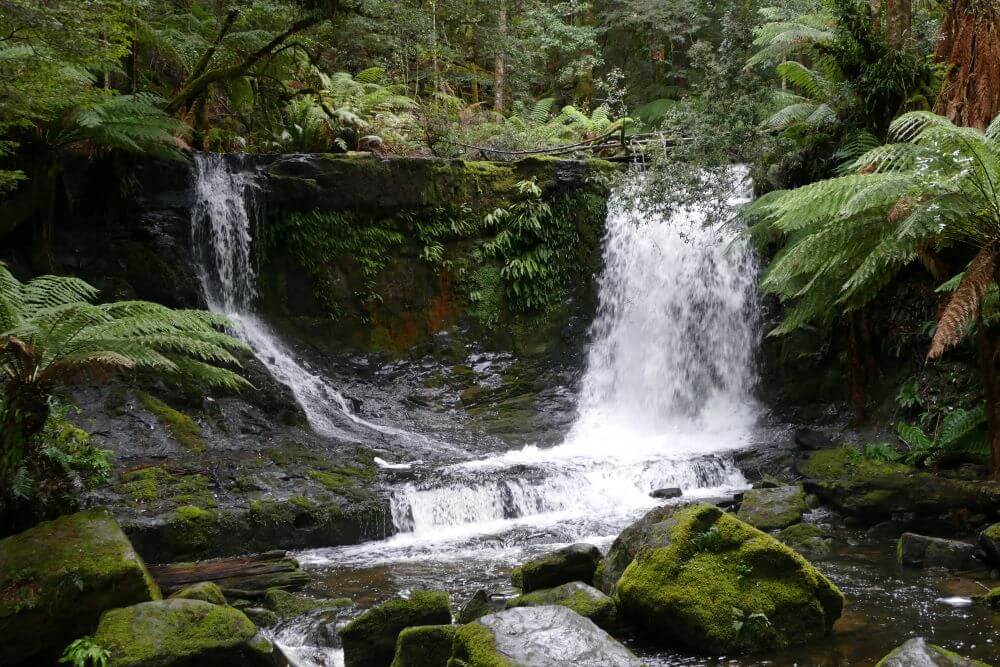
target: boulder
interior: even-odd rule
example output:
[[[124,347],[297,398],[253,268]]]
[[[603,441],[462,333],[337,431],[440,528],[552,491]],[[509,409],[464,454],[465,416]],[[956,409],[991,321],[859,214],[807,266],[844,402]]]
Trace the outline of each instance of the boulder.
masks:
[[[191,599],[204,601],[213,604],[226,606],[227,602],[225,597],[219,586],[211,582],[202,582],[184,587],[170,596],[171,599]]]
[[[196,665],[228,665],[252,667],[272,665],[277,660],[274,646],[258,635],[258,628],[239,610],[198,600],[182,599],[170,599],[161,601],[147,602],[104,612],[93,640],[110,654],[109,667],[166,667]]]
[[[416,590],[409,599],[394,599],[371,609],[354,619],[340,631],[344,651],[345,667],[383,667],[391,664],[395,656],[397,639],[403,629],[411,626],[448,625],[452,620],[448,593],[444,591],[434,591]]]
[[[810,560],[820,560],[829,556],[832,550],[832,541],[817,525],[806,523],[799,523],[782,530],[776,536],[779,540]]]
[[[497,596],[490,593],[485,590],[479,589],[473,596],[463,607],[457,616],[456,621],[460,624],[467,624],[485,615],[500,611],[506,608],[507,599],[502,596]]]
[[[669,545],[669,532],[670,524],[664,523],[678,510],[677,506],[670,505],[655,508],[622,531],[612,545],[607,555],[601,562],[595,574],[594,585],[603,592],[609,595],[614,593],[615,586],[625,570],[642,548],[649,548]]]
[[[460,627],[456,632],[449,667],[533,667],[543,665],[561,665],[579,667],[639,667],[642,663],[623,646],[589,620],[562,606],[539,606],[514,608],[480,618],[475,622]]]
[[[801,449],[809,451],[815,451],[832,447],[834,444],[833,440],[823,433],[814,429],[808,428],[798,428],[793,435],[793,439],[796,445]]]
[[[578,581],[574,581],[554,588],[540,590],[522,595],[507,602],[507,608],[530,606],[544,606],[557,605],[564,606],[590,620],[603,629],[611,631],[619,627],[617,609],[612,599],[597,589]]]
[[[984,598],[985,603],[993,610],[1000,611],[1000,587],[995,587],[988,592]]]
[[[337,598],[333,599],[317,598],[289,592],[277,588],[267,589],[265,596],[265,606],[280,618],[286,618],[304,615],[319,609],[334,609],[352,606],[353,602],[348,598]]]
[[[159,590],[150,577],[143,562],[110,514],[104,509],[92,509],[40,524],[22,533],[0,540],[0,664],[13,664],[28,660],[38,665],[42,656],[58,655],[67,644],[81,636],[92,633],[105,610],[160,598]]]
[[[767,534],[710,505],[700,504],[680,509],[667,520],[668,544],[641,550],[618,582],[615,597],[621,614],[655,640],[668,645],[684,645],[701,652],[718,655],[760,652],[812,641],[828,634],[842,611],[844,599],[838,588],[801,556]]]
[[[661,499],[671,499],[680,497],[684,494],[680,488],[672,487],[667,488],[657,489],[650,493],[650,497]]]
[[[737,517],[762,530],[782,529],[800,522],[803,514],[808,510],[803,489],[799,484],[769,488],[752,489],[745,492]]]
[[[913,533],[904,533],[900,538],[897,545],[897,560],[899,565],[915,567],[944,567],[949,569],[960,570],[973,568],[976,564],[973,558],[975,547],[970,544],[959,541],[920,535]]]
[[[879,661],[875,667],[991,667],[986,663],[969,659],[935,645],[927,643],[923,638],[915,638],[909,640],[895,649]]]
[[[591,582],[601,558],[601,553],[597,547],[586,543],[576,543],[536,559],[529,561],[512,572],[512,582],[525,593],[546,588],[550,588],[573,581]]]
[[[446,667],[452,651],[453,640],[458,627],[454,625],[431,625],[423,626],[409,627],[400,632],[397,641],[395,655],[390,667]]]
[[[1000,566],[1000,523],[995,523],[984,530],[979,534],[978,541],[979,545],[985,553],[990,563],[994,566]]]

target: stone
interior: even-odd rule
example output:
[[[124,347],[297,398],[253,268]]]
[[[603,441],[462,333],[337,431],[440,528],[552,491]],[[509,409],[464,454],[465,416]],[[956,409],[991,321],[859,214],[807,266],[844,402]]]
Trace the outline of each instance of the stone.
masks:
[[[664,522],[668,535],[665,546],[642,549],[618,581],[615,596],[621,614],[655,641],[667,646],[682,646],[713,655],[755,653],[810,642],[827,635],[843,609],[844,599],[837,587],[800,555],[767,534],[712,505],[700,504],[680,509]]]
[[[344,651],[345,667],[383,667],[391,664],[395,656],[397,639],[402,630],[410,626],[449,625],[452,620],[448,593],[444,591],[415,590],[408,599],[394,599],[368,610],[347,624],[340,632]]]
[[[661,499],[671,499],[680,497],[684,494],[680,488],[672,487],[667,488],[657,489],[650,493],[650,497]]]
[[[823,433],[817,430],[809,428],[798,428],[793,435],[793,439],[796,445],[801,449],[809,451],[815,451],[829,448],[834,446],[833,440]]]
[[[988,592],[984,598],[985,603],[993,610],[1000,611],[1000,587],[995,587]]]
[[[808,509],[803,488],[798,485],[770,488],[752,489],[745,492],[738,514],[738,518],[762,530],[782,529],[800,522],[803,515]]]
[[[987,663],[969,659],[935,645],[927,643],[924,638],[913,638],[896,648],[877,663],[876,667],[990,667]]]
[[[507,599],[502,596],[494,595],[480,588],[473,596],[463,607],[457,616],[456,622],[460,624],[467,624],[487,614],[498,612],[506,608]]]
[[[250,606],[241,609],[244,613],[253,623],[259,627],[269,627],[277,624],[282,619],[273,611],[266,608],[255,606]]]
[[[170,595],[170,599],[191,599],[200,600],[218,605],[226,605],[227,603],[225,596],[219,586],[211,582],[202,582],[189,585]]]
[[[564,606],[592,621],[604,630],[613,631],[620,626],[616,606],[611,598],[595,588],[581,582],[575,581],[549,589],[543,589],[522,595],[507,602],[505,607],[510,608],[529,606],[542,606],[557,605]]]
[[[784,529],[776,535],[777,539],[789,546],[809,560],[821,560],[828,557],[832,550],[832,541],[817,525],[806,523],[799,523]]]
[[[981,531],[978,537],[978,543],[986,555],[989,562],[994,566],[1000,566],[1000,523],[996,523]]]
[[[93,640],[110,654],[109,667],[168,667],[184,665],[237,665],[251,667],[271,665],[276,658],[275,650],[269,642],[258,637],[258,628],[239,610],[198,600],[176,599],[147,602],[104,612]]]
[[[452,651],[453,640],[458,627],[454,625],[432,625],[410,627],[403,630],[398,636],[395,654],[391,667],[446,667]]]
[[[105,610],[160,598],[160,591],[150,577],[143,562],[111,515],[105,509],[93,509],[41,523],[22,533],[0,540],[0,664],[11,664],[31,660],[37,664],[43,662],[42,656],[57,657],[64,647],[77,638],[92,633]]]
[[[541,557],[527,562],[512,573],[512,582],[525,593],[546,588],[550,588],[574,581],[591,582],[601,558],[600,550],[591,544],[577,543],[565,547]]]
[[[973,558],[975,546],[961,541],[925,536],[912,533],[904,533],[900,538],[897,545],[897,561],[901,566],[922,567],[941,567],[954,570],[972,569],[976,564]]]
[[[286,618],[304,615],[316,610],[341,608],[350,606],[354,603],[348,598],[337,598],[333,599],[317,598],[289,592],[276,588],[266,590],[264,600],[265,606],[280,618]]]
[[[594,586],[609,596],[613,594],[616,584],[626,569],[641,549],[669,545],[669,524],[664,523],[679,509],[673,504],[652,509],[639,520],[623,530],[613,543],[606,557],[601,561],[594,577]]]
[[[449,667],[534,667],[543,665],[557,667],[639,667],[642,663],[623,646],[589,620],[562,606],[517,607],[482,617],[475,622],[460,627],[456,632]]]

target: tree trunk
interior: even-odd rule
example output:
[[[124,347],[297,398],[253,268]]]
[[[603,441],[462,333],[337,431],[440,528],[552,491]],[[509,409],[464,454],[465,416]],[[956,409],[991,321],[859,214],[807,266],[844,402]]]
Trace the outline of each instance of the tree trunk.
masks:
[[[494,78],[494,110],[501,113],[505,107],[506,65],[506,59],[504,50],[506,46],[506,39],[508,35],[508,27],[507,0],[499,0],[497,26],[500,48],[496,56]]]
[[[979,355],[980,369],[984,391],[985,404],[988,427],[987,440],[990,451],[989,469],[991,476],[995,479],[1000,479],[1000,369],[997,362],[997,338],[980,319],[976,325],[976,342]]]
[[[867,417],[866,400],[866,389],[868,373],[867,369],[865,345],[867,337],[863,331],[865,324],[862,314],[858,311],[854,311],[848,314],[848,347],[847,352],[848,360],[848,384],[849,402],[852,408],[854,425],[860,425],[864,423]]]
[[[984,130],[1000,109],[1000,22],[1000,0],[952,0],[942,27],[942,38],[937,47],[936,56],[939,61],[948,63],[949,70],[934,111],[946,116],[956,124]]]
[[[912,26],[912,0],[886,0],[885,7],[886,40],[889,45],[895,47],[901,47],[909,37]]]
[[[19,383],[10,383],[6,389],[4,410],[0,422],[2,429],[0,436],[0,484],[6,486],[23,463],[30,450],[31,444],[43,429],[49,415],[48,393],[36,385],[27,385]]]

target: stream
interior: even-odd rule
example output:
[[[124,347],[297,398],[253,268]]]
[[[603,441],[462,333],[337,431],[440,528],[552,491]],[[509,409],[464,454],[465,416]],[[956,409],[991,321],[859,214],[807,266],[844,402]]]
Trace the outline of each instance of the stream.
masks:
[[[255,312],[254,225],[261,218],[256,175],[213,155],[199,155],[196,160],[197,204],[191,221],[198,273],[210,308],[231,318],[237,333],[276,378],[290,387],[316,432],[347,441],[361,441],[371,432],[400,441],[425,463],[396,462],[396,480],[390,489],[392,521],[398,534],[383,541],[299,552],[298,559],[315,577],[313,591],[332,597],[350,596],[357,605],[346,612],[322,612],[287,621],[270,630],[272,637],[299,667],[342,665],[334,626],[373,604],[419,587],[449,590],[455,611],[478,589],[511,593],[508,572],[531,556],[583,540],[605,550],[624,527],[661,502],[648,495],[657,488],[679,487],[686,497],[719,498],[750,486],[733,461],[733,452],[766,435],[761,406],[755,400],[755,356],[761,332],[761,312],[755,284],[759,270],[751,247],[732,228],[705,226],[703,214],[694,208],[666,218],[630,207],[638,181],[619,188],[609,205],[597,315],[591,327],[589,351],[577,391],[571,425],[559,444],[501,448],[491,453],[359,416],[334,382],[302,361]],[[900,573],[892,560],[892,545],[842,528],[833,560],[818,564],[848,595],[848,608],[830,640],[765,660],[709,658],[651,650],[635,640],[629,646],[651,665],[869,665],[907,637],[923,635],[972,657],[989,658],[997,651],[989,612],[963,604],[975,583],[915,573]],[[734,187],[733,206],[746,200],[748,189],[741,183]]]

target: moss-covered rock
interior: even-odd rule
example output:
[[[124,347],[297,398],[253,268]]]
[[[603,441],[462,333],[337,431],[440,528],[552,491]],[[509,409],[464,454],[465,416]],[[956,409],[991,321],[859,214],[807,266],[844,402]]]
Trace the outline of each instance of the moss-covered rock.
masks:
[[[337,609],[351,606],[353,602],[348,598],[322,599],[293,593],[277,588],[271,588],[265,592],[265,606],[281,618],[285,618],[303,615],[321,609]]]
[[[919,666],[936,667],[991,667],[986,663],[969,659],[935,645],[927,643],[923,638],[915,638],[906,642],[892,651],[877,663],[876,667],[915,667]]]
[[[190,599],[199,600],[213,604],[225,606],[227,603],[225,596],[219,586],[215,583],[206,581],[193,584],[185,587],[170,595],[170,599]]]
[[[505,604],[507,608],[554,605],[565,606],[578,614],[593,621],[598,626],[608,631],[616,629],[619,625],[617,609],[612,599],[597,589],[578,581],[574,581],[549,589],[539,590],[516,597]]]
[[[526,593],[556,586],[574,581],[591,582],[601,558],[600,550],[591,544],[579,543],[568,546],[527,562],[512,572],[512,583]]]
[[[199,600],[169,599],[164,601],[148,602],[108,611],[102,617],[94,638],[95,642],[110,653],[110,667],[171,667],[181,665],[229,665],[264,666],[270,664],[274,650],[270,643],[258,641],[258,629],[242,612],[231,607],[215,605]]]
[[[398,636],[395,655],[391,667],[446,667],[452,651],[452,644],[458,626],[452,625],[431,625],[410,627],[403,630]]]
[[[460,624],[467,624],[485,615],[500,611],[506,608],[507,599],[501,596],[494,596],[485,590],[479,589],[461,609],[456,618],[456,622]]]
[[[738,518],[762,530],[782,529],[799,522],[807,509],[804,490],[798,485],[746,490],[738,513]]]
[[[198,424],[189,416],[171,407],[161,400],[145,392],[137,392],[137,396],[144,407],[153,414],[160,423],[178,443],[190,451],[196,453],[202,453],[206,451],[207,447]]]
[[[979,546],[983,549],[989,561],[995,566],[1000,566],[1000,523],[996,523],[984,529],[979,535],[978,540]]]
[[[594,582],[595,587],[609,595],[613,594],[615,587],[621,576],[641,549],[667,546],[670,541],[670,529],[673,525],[667,521],[677,510],[679,506],[667,505],[652,509],[638,521],[625,528],[614,541],[607,555],[600,563],[595,573]]]
[[[150,577],[143,562],[109,513],[102,509],[93,509],[42,523],[25,532],[0,540],[0,663],[9,664],[59,653],[68,642],[92,632],[104,610],[160,598],[159,590]]]
[[[814,640],[827,634],[841,613],[844,599],[837,587],[799,555],[770,536],[713,506],[701,504],[681,509],[669,519],[670,545],[641,551],[619,580],[615,596],[622,614],[658,641],[682,645],[714,654],[730,654],[759,652]]]
[[[810,560],[820,560],[829,556],[832,550],[832,540],[818,526],[808,523],[798,523],[782,530],[776,536],[779,540]]]
[[[897,561],[899,565],[913,567],[942,567],[955,570],[969,569],[975,566],[973,555],[975,549],[973,545],[964,542],[920,535],[913,533],[904,533],[899,539],[897,545]]]
[[[341,632],[346,667],[383,667],[389,665],[394,657],[398,635],[405,628],[413,626],[438,625],[448,625],[452,621],[448,593],[444,591],[433,591],[417,590],[412,593],[409,599],[395,599],[370,609],[347,624]]]
[[[985,603],[992,609],[995,610],[1000,611],[1000,587],[996,587],[991,589],[984,598]]]

